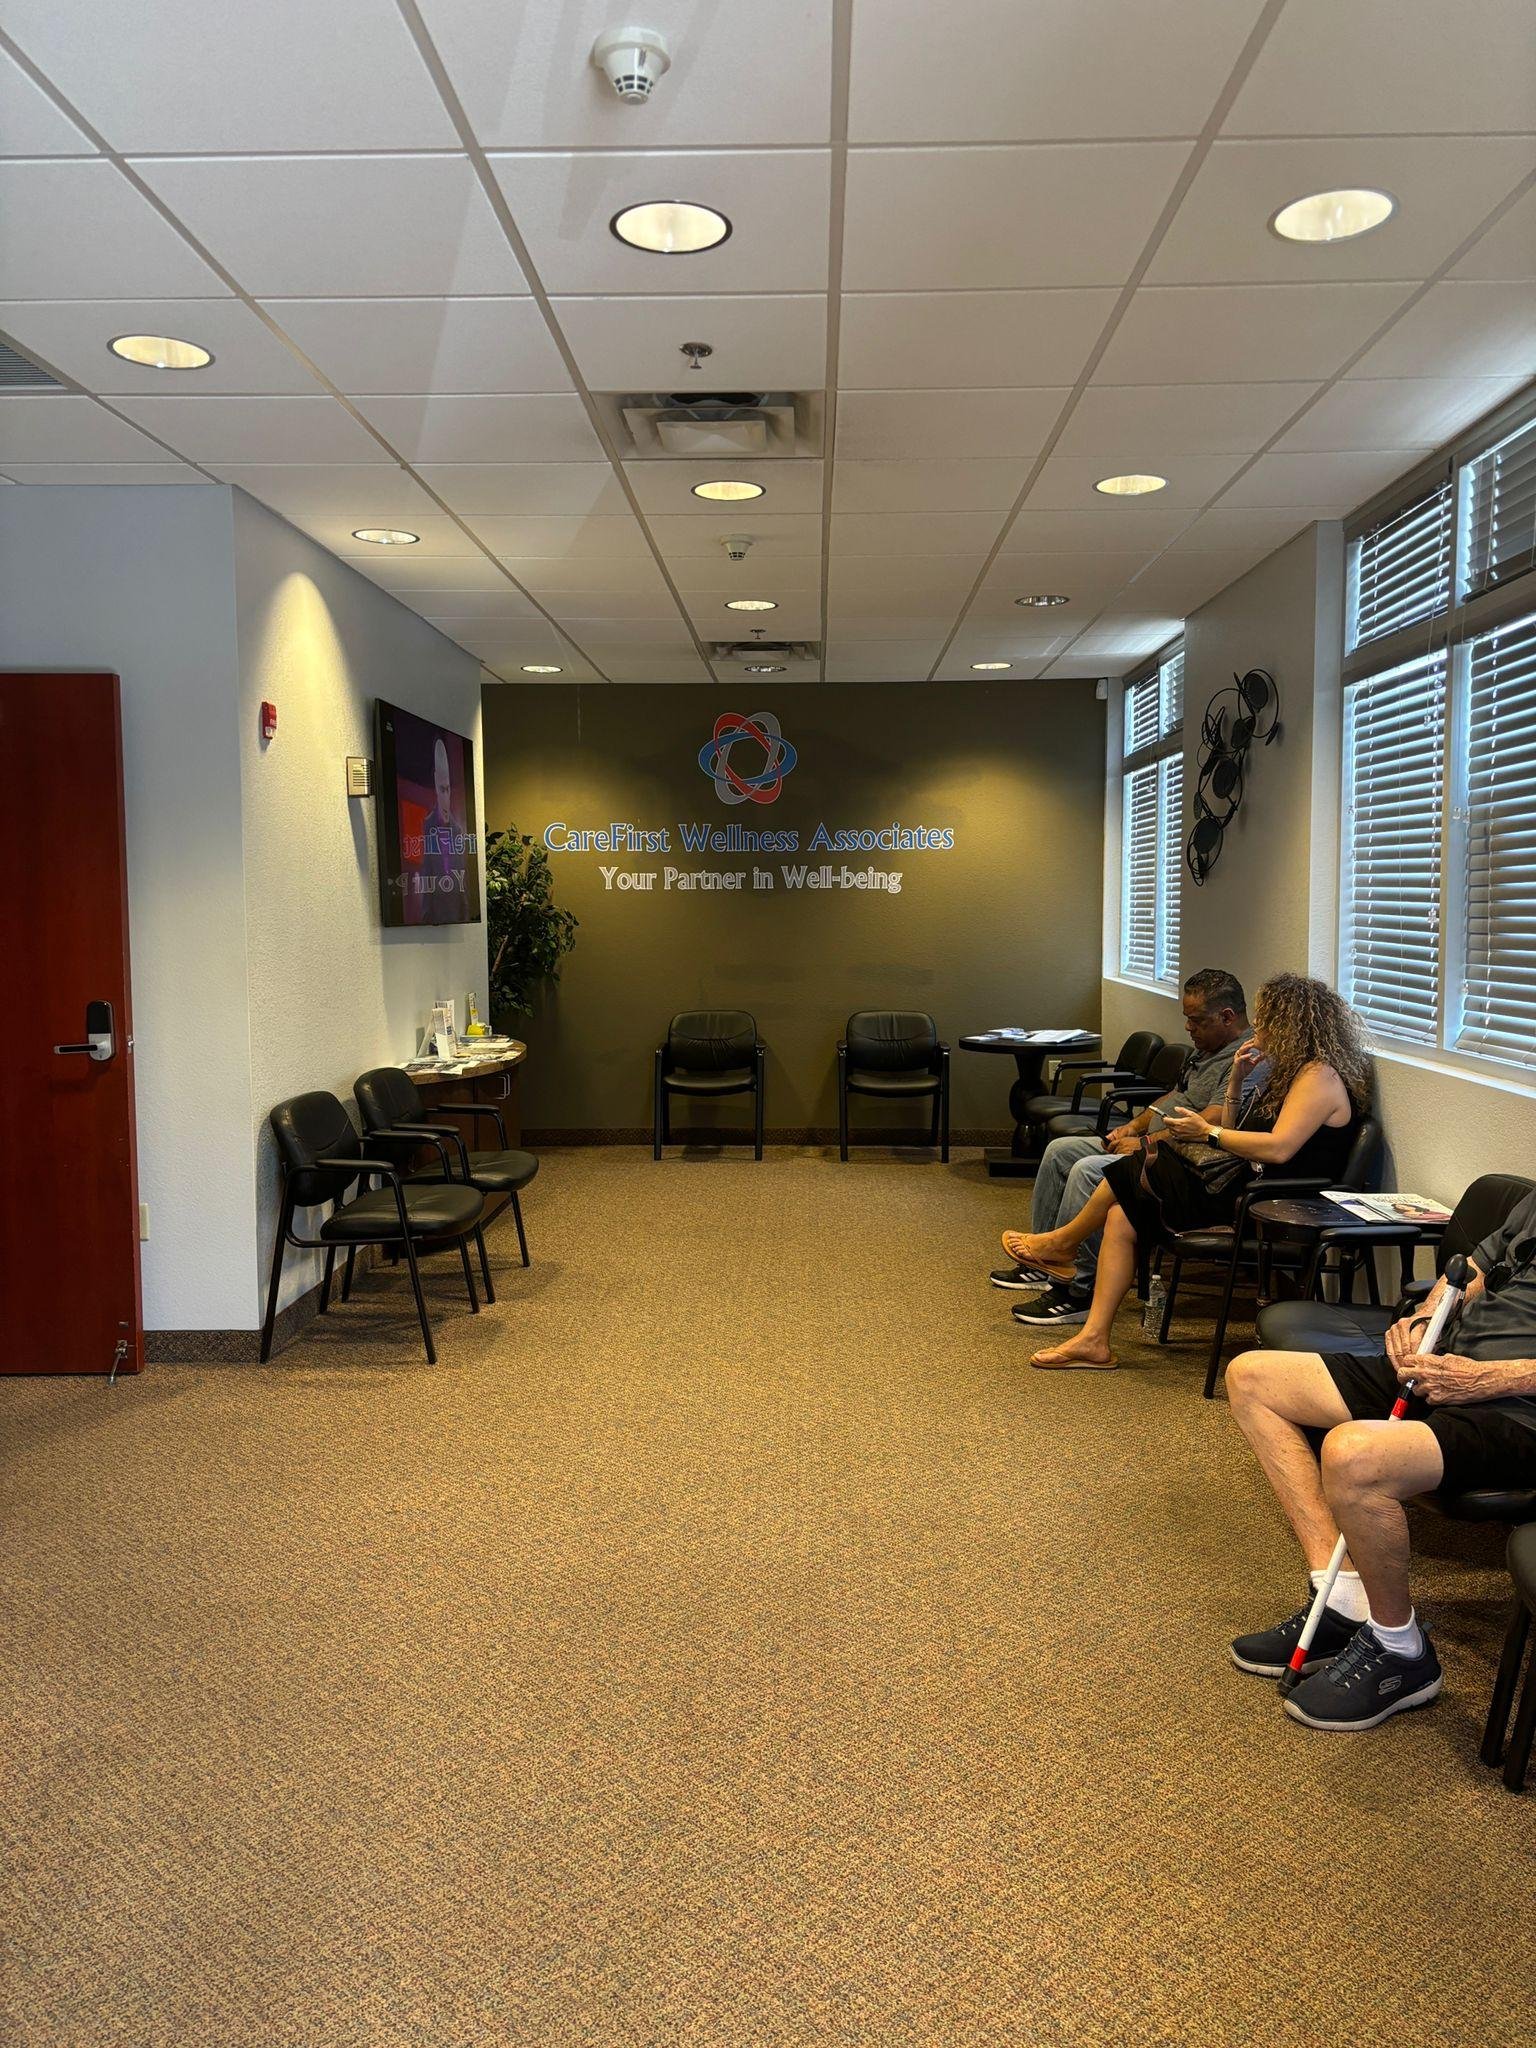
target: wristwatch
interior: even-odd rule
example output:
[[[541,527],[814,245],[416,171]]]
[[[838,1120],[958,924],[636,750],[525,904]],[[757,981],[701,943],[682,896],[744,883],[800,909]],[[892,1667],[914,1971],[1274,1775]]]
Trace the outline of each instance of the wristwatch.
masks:
[[[1213,1128],[1207,1132],[1205,1141],[1210,1148],[1221,1149],[1219,1128]]]

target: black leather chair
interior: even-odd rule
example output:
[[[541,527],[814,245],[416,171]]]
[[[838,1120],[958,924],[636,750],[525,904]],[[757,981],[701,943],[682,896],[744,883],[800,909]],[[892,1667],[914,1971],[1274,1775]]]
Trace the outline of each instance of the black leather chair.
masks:
[[[1095,1107],[1053,1116],[1044,1127],[1047,1141],[1061,1136],[1106,1135],[1110,1129],[1132,1117],[1139,1109],[1171,1092],[1179,1083],[1190,1054],[1188,1046],[1165,1045],[1151,1058],[1146,1079],[1109,1088]]]
[[[865,1011],[852,1015],[837,1050],[840,1159],[848,1161],[849,1094],[862,1094],[891,1101],[932,1099],[930,1143],[939,1145],[942,1160],[948,1162],[950,1145],[950,1047],[939,1039],[934,1019],[926,1013]]]
[[[457,1243],[473,1312],[479,1311],[466,1240],[479,1234],[485,1198],[474,1188],[441,1180],[409,1183],[399,1165],[375,1152],[365,1152],[343,1103],[331,1093],[313,1092],[282,1102],[269,1113],[282,1167],[283,1186],[260,1349],[261,1362],[269,1360],[286,1247],[323,1250],[326,1255],[319,1313],[328,1313],[336,1249],[348,1249],[342,1300],[349,1299],[356,1249],[375,1244],[405,1252],[428,1362],[436,1364],[436,1351],[420,1283],[417,1251]],[[293,1234],[294,1211],[334,1204],[314,1240]],[[355,1182],[378,1180],[383,1186],[346,1199]]]
[[[451,1178],[451,1163],[456,1156],[462,1181],[485,1195],[503,1195],[512,1209],[524,1268],[530,1261],[519,1195],[538,1173],[540,1163],[532,1153],[507,1147],[505,1124],[495,1105],[474,1102],[426,1104],[411,1077],[398,1067],[382,1067],[358,1076],[353,1091],[373,1148],[407,1167],[425,1143],[437,1147],[441,1162],[438,1174],[414,1172],[410,1179]],[[438,1120],[447,1111],[477,1119],[492,1118],[502,1145],[499,1150],[469,1150],[455,1126]],[[487,1301],[495,1302],[494,1291],[482,1233],[478,1242]]]
[[[1257,1264],[1258,1237],[1248,1224],[1248,1211],[1256,1201],[1315,1198],[1327,1186],[1363,1191],[1378,1186],[1384,1133],[1379,1122],[1370,1116],[1361,1119],[1345,1164],[1336,1178],[1288,1176],[1283,1168],[1258,1174],[1240,1193],[1232,1224],[1164,1234],[1158,1247],[1171,1262],[1158,1341],[1166,1344],[1183,1267],[1190,1262],[1225,1264],[1227,1273],[1212,1339],[1203,1391],[1206,1399],[1213,1398],[1238,1278],[1244,1264]]]
[[[1056,1063],[1052,1073],[1053,1091],[1029,1096],[1025,1101],[1021,1122],[1034,1129],[1037,1139],[1053,1118],[1065,1115],[1077,1116],[1083,1113],[1085,1092],[1091,1088],[1122,1088],[1148,1082],[1152,1062],[1166,1045],[1160,1033],[1141,1030],[1127,1037],[1113,1062],[1096,1059],[1063,1060]],[[1097,1116],[1098,1102],[1093,1103],[1087,1114]],[[1071,1094],[1060,1092],[1064,1084],[1071,1085]]]
[[[1505,1740],[1521,1664],[1530,1632],[1531,1615],[1536,1611],[1536,1519],[1511,1531],[1506,1557],[1517,1599],[1504,1644],[1480,1750],[1481,1760],[1492,1769],[1503,1763],[1503,1782],[1513,1793],[1523,1791],[1536,1731],[1536,1653],[1531,1659],[1506,1752]]]
[[[760,1161],[763,1152],[765,1047],[759,1039],[754,1018],[744,1010],[680,1013],[672,1018],[665,1042],[655,1049],[653,1077],[653,1159],[661,1159],[663,1146],[670,1141],[670,1102],[673,1095],[702,1099],[716,1099],[749,1092],[754,1096],[754,1157]]]

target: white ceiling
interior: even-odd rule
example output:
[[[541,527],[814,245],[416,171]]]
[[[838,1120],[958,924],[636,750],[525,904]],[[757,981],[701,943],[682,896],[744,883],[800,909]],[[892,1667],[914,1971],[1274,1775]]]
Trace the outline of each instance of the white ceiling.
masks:
[[[1012,659],[1015,677],[1120,672],[1176,633],[1182,617],[1313,520],[1340,517],[1536,375],[1536,58],[1527,0],[993,0],[561,0],[272,0],[241,9],[194,0],[7,0],[0,40],[0,331],[66,381],[66,394],[0,396],[0,482],[238,483],[512,680],[527,662],[556,662],[568,680],[707,680],[710,645],[749,633],[824,641],[828,679],[964,678],[974,661]],[[593,395],[692,385],[826,394],[824,454],[718,465],[636,458]],[[1385,228],[1333,248],[1283,244],[1265,225],[1286,200],[1335,184],[1379,185],[1399,201]],[[620,205],[659,197],[700,199],[731,217],[730,240],[688,259],[643,256],[607,232]],[[669,36],[674,63],[647,107],[620,106],[587,60],[594,36],[634,16]],[[184,334],[214,350],[209,370],[179,379],[119,362],[105,344],[125,330]],[[707,505],[689,487],[719,474],[751,474],[767,495],[739,507]],[[1125,469],[1167,476],[1156,498],[1115,502],[1092,486]],[[351,529],[390,523],[422,535],[411,550],[368,550]],[[1018,610],[1013,597],[1048,589],[1072,600],[1049,613]],[[746,563],[731,565],[718,543],[733,532],[755,539]],[[729,612],[732,594],[776,598],[774,613]],[[678,352],[690,340],[715,350],[702,376]]]

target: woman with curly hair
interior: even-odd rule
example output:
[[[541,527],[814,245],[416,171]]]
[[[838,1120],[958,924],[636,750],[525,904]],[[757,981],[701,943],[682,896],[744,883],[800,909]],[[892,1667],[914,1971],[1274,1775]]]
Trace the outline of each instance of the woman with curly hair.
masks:
[[[1241,1192],[1256,1168],[1286,1166],[1293,1175],[1333,1179],[1342,1170],[1371,1097],[1370,1065],[1356,1013],[1324,981],[1284,973],[1263,984],[1255,1002],[1252,1037],[1237,1050],[1221,1112],[1203,1116],[1189,1109],[1170,1112],[1145,1148],[1112,1164],[1094,1197],[1068,1225],[1039,1236],[1008,1232],[1002,1240],[1009,1256],[1056,1279],[1070,1276],[1078,1243],[1103,1229],[1093,1303],[1086,1323],[1069,1340],[1035,1354],[1030,1363],[1041,1368],[1113,1368],[1110,1336],[1114,1315],[1135,1277],[1138,1239],[1231,1221]],[[1245,1105],[1246,1084],[1266,1064],[1267,1071]],[[1222,1152],[1224,1160],[1208,1162],[1208,1150]]]

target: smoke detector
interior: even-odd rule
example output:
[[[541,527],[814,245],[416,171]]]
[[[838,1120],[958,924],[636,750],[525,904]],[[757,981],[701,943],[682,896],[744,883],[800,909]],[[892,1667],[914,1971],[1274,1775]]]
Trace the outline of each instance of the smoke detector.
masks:
[[[616,95],[624,104],[641,105],[649,99],[656,83],[671,67],[670,53],[665,37],[657,30],[632,25],[600,35],[592,48],[591,62],[606,75]]]
[[[753,541],[751,536],[740,534],[733,534],[724,537],[721,542],[729,560],[733,563],[739,563],[745,559]]]

